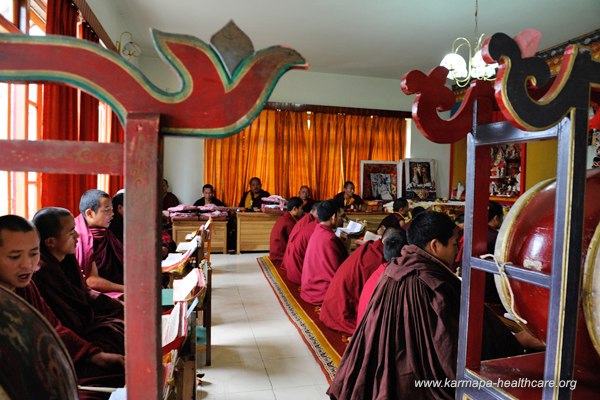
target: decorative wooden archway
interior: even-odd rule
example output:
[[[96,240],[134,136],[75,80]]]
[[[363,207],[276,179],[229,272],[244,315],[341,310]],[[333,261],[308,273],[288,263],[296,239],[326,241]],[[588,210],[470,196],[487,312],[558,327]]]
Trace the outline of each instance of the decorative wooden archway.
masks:
[[[166,93],[155,86],[139,70],[113,53],[93,43],[67,37],[56,36],[34,37],[26,35],[0,34],[0,82],[58,82],[81,89],[109,104],[125,126],[124,144],[113,144],[89,142],[0,140],[0,170],[63,173],[124,175],[126,192],[125,241],[125,271],[126,381],[129,399],[157,399],[161,397],[162,382],[160,348],[160,242],[159,183],[162,178],[162,135],[181,135],[218,138],[233,134],[247,126],[260,113],[280,76],[291,68],[307,68],[305,61],[294,49],[276,46],[254,52],[250,39],[231,22],[211,38],[212,46],[194,37],[153,31],[153,40],[158,51],[179,77],[181,85],[176,93]]]

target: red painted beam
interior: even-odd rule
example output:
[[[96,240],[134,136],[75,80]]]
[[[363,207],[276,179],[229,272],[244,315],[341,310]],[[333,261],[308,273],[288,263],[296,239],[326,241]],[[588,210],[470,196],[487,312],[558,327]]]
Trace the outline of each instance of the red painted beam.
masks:
[[[123,144],[113,143],[82,142],[53,140],[39,141],[12,140],[0,140],[0,170],[23,171],[39,171],[47,173],[107,174],[114,175],[123,175]]]
[[[160,304],[160,248],[161,232],[159,208],[159,182],[162,178],[162,139],[159,134],[159,114],[146,114],[134,113],[128,115],[125,131],[125,241],[124,245],[125,259],[125,312],[126,382],[128,399],[158,400],[162,397],[161,350],[161,326],[159,308]]]

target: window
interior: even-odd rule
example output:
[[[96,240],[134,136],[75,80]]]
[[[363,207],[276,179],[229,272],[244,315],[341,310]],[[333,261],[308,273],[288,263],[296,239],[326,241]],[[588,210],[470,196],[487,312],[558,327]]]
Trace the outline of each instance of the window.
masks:
[[[0,83],[0,139],[31,140],[38,140],[41,128],[41,116],[42,86],[35,84],[28,85]],[[40,173],[33,172],[0,171],[0,215],[11,213],[21,215],[30,218],[40,207]],[[44,21],[45,17],[32,12],[29,27],[29,35],[44,35],[45,26]],[[4,16],[6,2],[2,2],[2,12]]]

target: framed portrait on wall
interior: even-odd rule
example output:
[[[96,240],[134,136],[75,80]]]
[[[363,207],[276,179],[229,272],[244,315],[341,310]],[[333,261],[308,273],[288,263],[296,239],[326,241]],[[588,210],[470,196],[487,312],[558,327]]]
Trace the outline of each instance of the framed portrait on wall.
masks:
[[[390,201],[394,200],[401,194],[402,170],[402,162],[386,161],[381,161],[361,160],[361,197],[365,200],[379,200]]]
[[[405,185],[406,196],[410,198],[418,198],[423,200],[436,198],[436,162],[432,159],[404,159]]]

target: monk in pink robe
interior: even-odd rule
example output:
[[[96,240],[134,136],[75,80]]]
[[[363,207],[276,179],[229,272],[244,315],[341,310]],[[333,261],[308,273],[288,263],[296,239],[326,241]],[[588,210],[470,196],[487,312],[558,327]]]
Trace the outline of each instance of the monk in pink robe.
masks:
[[[343,210],[338,207],[335,201],[329,200],[321,203],[318,207],[317,211],[319,222],[314,231],[309,241],[304,259],[301,280],[301,297],[304,301],[316,305],[320,305],[323,301],[326,292],[333,277],[340,266],[348,255],[342,242],[335,234],[334,230],[341,225],[343,214]]]
[[[0,216],[0,284],[5,288],[18,294],[41,313],[54,328],[66,347],[73,361],[79,385],[92,386],[123,387],[124,383],[124,355],[104,352],[101,348],[82,338],[73,331],[62,324],[42,298],[35,284],[31,279],[38,266],[40,255],[38,234],[30,222],[21,217],[13,215]],[[80,391],[80,399],[107,399],[110,395],[103,393]]]
[[[356,325],[357,309],[360,294],[364,284],[372,273],[384,261],[383,250],[384,246],[381,240],[367,241],[351,253],[349,257],[342,263],[334,276],[324,297],[319,318],[329,328],[351,335],[354,331]]]
[[[299,285],[301,284],[301,276],[304,259],[309,240],[313,233],[318,222],[313,214],[316,214],[316,209],[302,218],[300,220],[294,227],[290,235],[282,263],[281,265],[282,271],[285,271],[287,277],[290,281]]]
[[[302,200],[298,197],[292,197],[288,202],[286,212],[278,218],[270,233],[270,248],[269,257],[272,263],[277,266],[280,266],[284,256],[290,234],[299,218],[301,218],[304,212],[302,208]]]
[[[113,217],[113,206],[109,195],[100,190],[93,189],[85,192],[82,196],[80,202],[80,215],[75,219],[76,225],[76,230],[80,237],[77,245],[75,254],[80,265],[82,273],[87,284],[91,288],[100,292],[124,292],[123,278],[124,274],[123,267],[123,248],[121,243],[118,239],[108,228]]]

